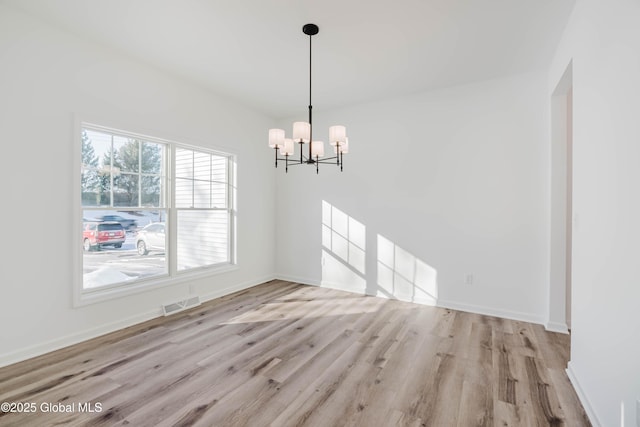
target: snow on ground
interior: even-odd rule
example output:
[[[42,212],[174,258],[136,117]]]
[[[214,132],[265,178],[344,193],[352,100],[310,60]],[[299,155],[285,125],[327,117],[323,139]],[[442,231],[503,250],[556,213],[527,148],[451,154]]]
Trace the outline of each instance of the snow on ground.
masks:
[[[134,278],[112,268],[104,266],[106,267],[101,267],[94,271],[83,275],[83,287],[86,289],[99,287],[115,283],[119,283],[134,279]]]
[[[148,274],[140,274],[144,271],[137,271],[134,267],[133,272],[128,271],[131,275],[138,273],[138,277],[126,274],[122,271],[122,265],[110,266],[106,264],[115,263],[111,256],[98,263],[99,267],[93,271],[83,274],[83,285],[84,289],[101,287],[110,284],[126,282]],[[160,214],[165,212],[163,211],[152,210],[120,211],[116,209],[110,209],[106,210],[83,210],[83,218],[87,220],[91,220],[103,215],[118,215],[126,219],[135,219],[139,229],[153,222],[158,222],[162,220]],[[127,239],[122,248],[114,251],[120,254],[126,252],[131,252],[135,254],[135,248],[134,234],[127,233]],[[150,263],[154,261],[152,257],[148,257],[144,260],[136,259],[134,263],[129,263],[129,270],[131,270],[131,264],[138,265],[140,270],[148,268],[144,263]],[[153,274],[161,274],[165,271],[166,267],[162,261],[159,266],[152,265]],[[84,267],[87,267],[87,256],[96,255],[93,253],[85,253],[83,260]],[[95,262],[89,263],[93,266]]]

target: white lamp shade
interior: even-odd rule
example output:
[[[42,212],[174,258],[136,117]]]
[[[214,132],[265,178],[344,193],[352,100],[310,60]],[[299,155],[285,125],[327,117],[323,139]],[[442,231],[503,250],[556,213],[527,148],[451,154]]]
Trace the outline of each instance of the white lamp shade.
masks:
[[[293,141],[298,142],[308,143],[310,139],[310,135],[311,131],[310,124],[306,122],[294,122],[293,127]]]
[[[283,145],[281,148],[281,152],[280,150],[281,155],[293,155],[294,153],[294,143],[292,139],[286,138],[285,137]]]
[[[285,131],[281,129],[269,129],[269,147],[272,148],[277,148],[282,147],[285,137]]]
[[[323,157],[324,155],[324,145],[323,141],[313,141],[311,146],[312,150],[312,156],[315,157]]]
[[[349,144],[348,139],[347,137],[345,142],[340,144],[339,147],[339,152],[343,154],[348,154],[349,152]],[[334,146],[334,153],[338,154],[338,146]]]
[[[330,127],[329,132],[329,143],[334,147],[338,141],[341,144],[346,142],[346,130],[345,126],[337,125]]]

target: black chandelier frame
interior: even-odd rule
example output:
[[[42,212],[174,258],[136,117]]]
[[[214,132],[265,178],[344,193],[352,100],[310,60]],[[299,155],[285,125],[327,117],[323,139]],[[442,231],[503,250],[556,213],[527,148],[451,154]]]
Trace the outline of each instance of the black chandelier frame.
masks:
[[[302,139],[292,142],[300,144],[300,157],[299,161],[290,162],[291,155],[285,153],[282,158],[278,156],[278,151],[281,147],[277,145],[274,147],[275,153],[275,166],[277,169],[279,161],[285,161],[285,172],[288,173],[288,167],[302,164],[315,165],[317,175],[319,172],[319,164],[334,164],[340,167],[340,171],[343,172],[343,155],[340,142],[336,140],[335,150],[337,155],[330,157],[321,157],[312,155],[313,134],[312,111],[312,36],[318,34],[319,28],[317,25],[310,23],[304,25],[302,29],[303,33],[309,36],[309,96],[308,115],[309,129],[308,156],[303,155],[303,145],[306,144]]]

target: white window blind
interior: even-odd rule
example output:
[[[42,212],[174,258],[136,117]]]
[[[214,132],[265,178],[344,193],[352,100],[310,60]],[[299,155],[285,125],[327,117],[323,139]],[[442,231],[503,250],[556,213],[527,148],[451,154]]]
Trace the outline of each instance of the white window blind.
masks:
[[[230,258],[229,238],[231,227],[229,172],[229,157],[190,149],[176,148],[175,156],[176,174],[175,198],[177,211],[177,269],[182,270],[229,262]]]

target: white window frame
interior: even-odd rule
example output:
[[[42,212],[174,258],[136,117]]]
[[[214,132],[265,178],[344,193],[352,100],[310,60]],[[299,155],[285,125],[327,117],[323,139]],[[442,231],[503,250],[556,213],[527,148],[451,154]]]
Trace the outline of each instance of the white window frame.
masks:
[[[94,124],[76,117],[74,129],[73,167],[74,172],[73,199],[74,207],[72,235],[74,305],[77,307],[134,294],[162,287],[180,284],[203,277],[221,274],[237,269],[236,251],[237,231],[237,206],[236,202],[237,182],[236,169],[237,155],[226,149],[214,149],[202,146],[187,144],[134,132],[121,130],[115,127]],[[166,173],[164,195],[166,206],[157,209],[167,211],[168,227],[167,274],[150,277],[91,289],[83,289],[83,268],[82,229],[81,229],[83,209],[81,193],[82,146],[81,137],[83,129],[89,129],[166,145],[165,168]],[[226,157],[227,161],[227,195],[228,229],[228,262],[177,271],[177,209],[175,205],[175,184],[174,173],[176,148],[181,148]],[[120,207],[105,207],[101,210],[118,210]],[[144,210],[149,208],[139,208]]]

